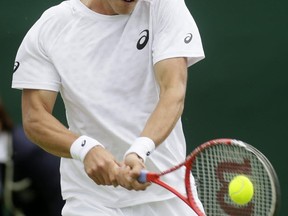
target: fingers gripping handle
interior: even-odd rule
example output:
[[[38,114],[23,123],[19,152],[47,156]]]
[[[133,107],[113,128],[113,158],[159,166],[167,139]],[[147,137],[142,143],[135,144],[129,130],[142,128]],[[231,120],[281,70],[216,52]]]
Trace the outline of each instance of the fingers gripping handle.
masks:
[[[138,181],[141,183],[146,183],[147,181],[147,175],[148,171],[146,170],[142,170],[138,178]]]

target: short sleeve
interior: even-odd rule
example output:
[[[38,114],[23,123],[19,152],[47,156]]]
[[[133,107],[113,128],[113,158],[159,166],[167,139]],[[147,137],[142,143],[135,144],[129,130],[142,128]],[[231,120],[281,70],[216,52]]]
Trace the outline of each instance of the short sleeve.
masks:
[[[53,22],[46,16],[42,16],[32,27],[28,32],[24,38],[18,50],[16,57],[12,82],[12,88],[23,89],[27,88],[32,89],[42,89],[54,91],[59,91],[60,87],[60,78],[54,66],[49,57],[48,51],[51,41],[51,37],[49,37],[49,32],[53,27]]]
[[[193,18],[184,1],[185,0],[155,0],[153,8],[153,33],[153,43],[152,47],[153,53],[153,62],[154,64],[162,60],[167,58],[178,57],[187,57],[188,61],[188,66],[192,65],[205,57],[204,53],[200,34],[197,26]]]

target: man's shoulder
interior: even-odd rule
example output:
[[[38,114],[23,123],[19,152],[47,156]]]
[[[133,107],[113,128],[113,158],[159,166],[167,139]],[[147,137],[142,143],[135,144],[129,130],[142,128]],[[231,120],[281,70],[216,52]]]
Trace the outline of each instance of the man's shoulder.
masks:
[[[47,9],[42,15],[40,19],[41,20],[45,22],[50,21],[60,23],[58,22],[62,23],[65,22],[69,20],[73,14],[73,8],[71,5],[70,1],[65,1],[57,5],[53,6]]]

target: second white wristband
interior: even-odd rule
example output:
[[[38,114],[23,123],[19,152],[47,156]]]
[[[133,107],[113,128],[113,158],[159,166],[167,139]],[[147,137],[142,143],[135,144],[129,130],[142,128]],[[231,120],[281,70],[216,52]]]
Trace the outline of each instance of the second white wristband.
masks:
[[[79,160],[83,162],[87,154],[92,148],[96,146],[100,146],[104,148],[105,147],[96,140],[90,137],[83,135],[76,139],[72,144],[70,148],[70,153],[73,159],[75,159]]]
[[[132,153],[136,153],[139,157],[141,157],[145,163],[147,156],[148,156],[154,151],[155,147],[155,143],[150,138],[146,137],[140,137],[136,139],[126,153],[125,152],[124,159],[128,154]]]

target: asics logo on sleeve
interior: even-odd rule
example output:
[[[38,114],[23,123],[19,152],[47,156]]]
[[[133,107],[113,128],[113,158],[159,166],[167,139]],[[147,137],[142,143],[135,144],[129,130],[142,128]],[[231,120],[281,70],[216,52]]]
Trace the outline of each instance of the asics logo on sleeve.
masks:
[[[14,65],[13,72],[16,72],[20,65],[20,62],[16,61],[15,61]]]
[[[137,48],[138,50],[142,50],[147,44],[149,40],[149,30],[147,29],[145,30],[143,30],[140,34],[141,36],[137,43]]]
[[[86,140],[83,140],[81,144],[81,147],[84,147],[86,144]]]
[[[187,44],[191,42],[193,38],[193,37],[192,33],[188,33],[186,37],[184,38],[184,42]]]

